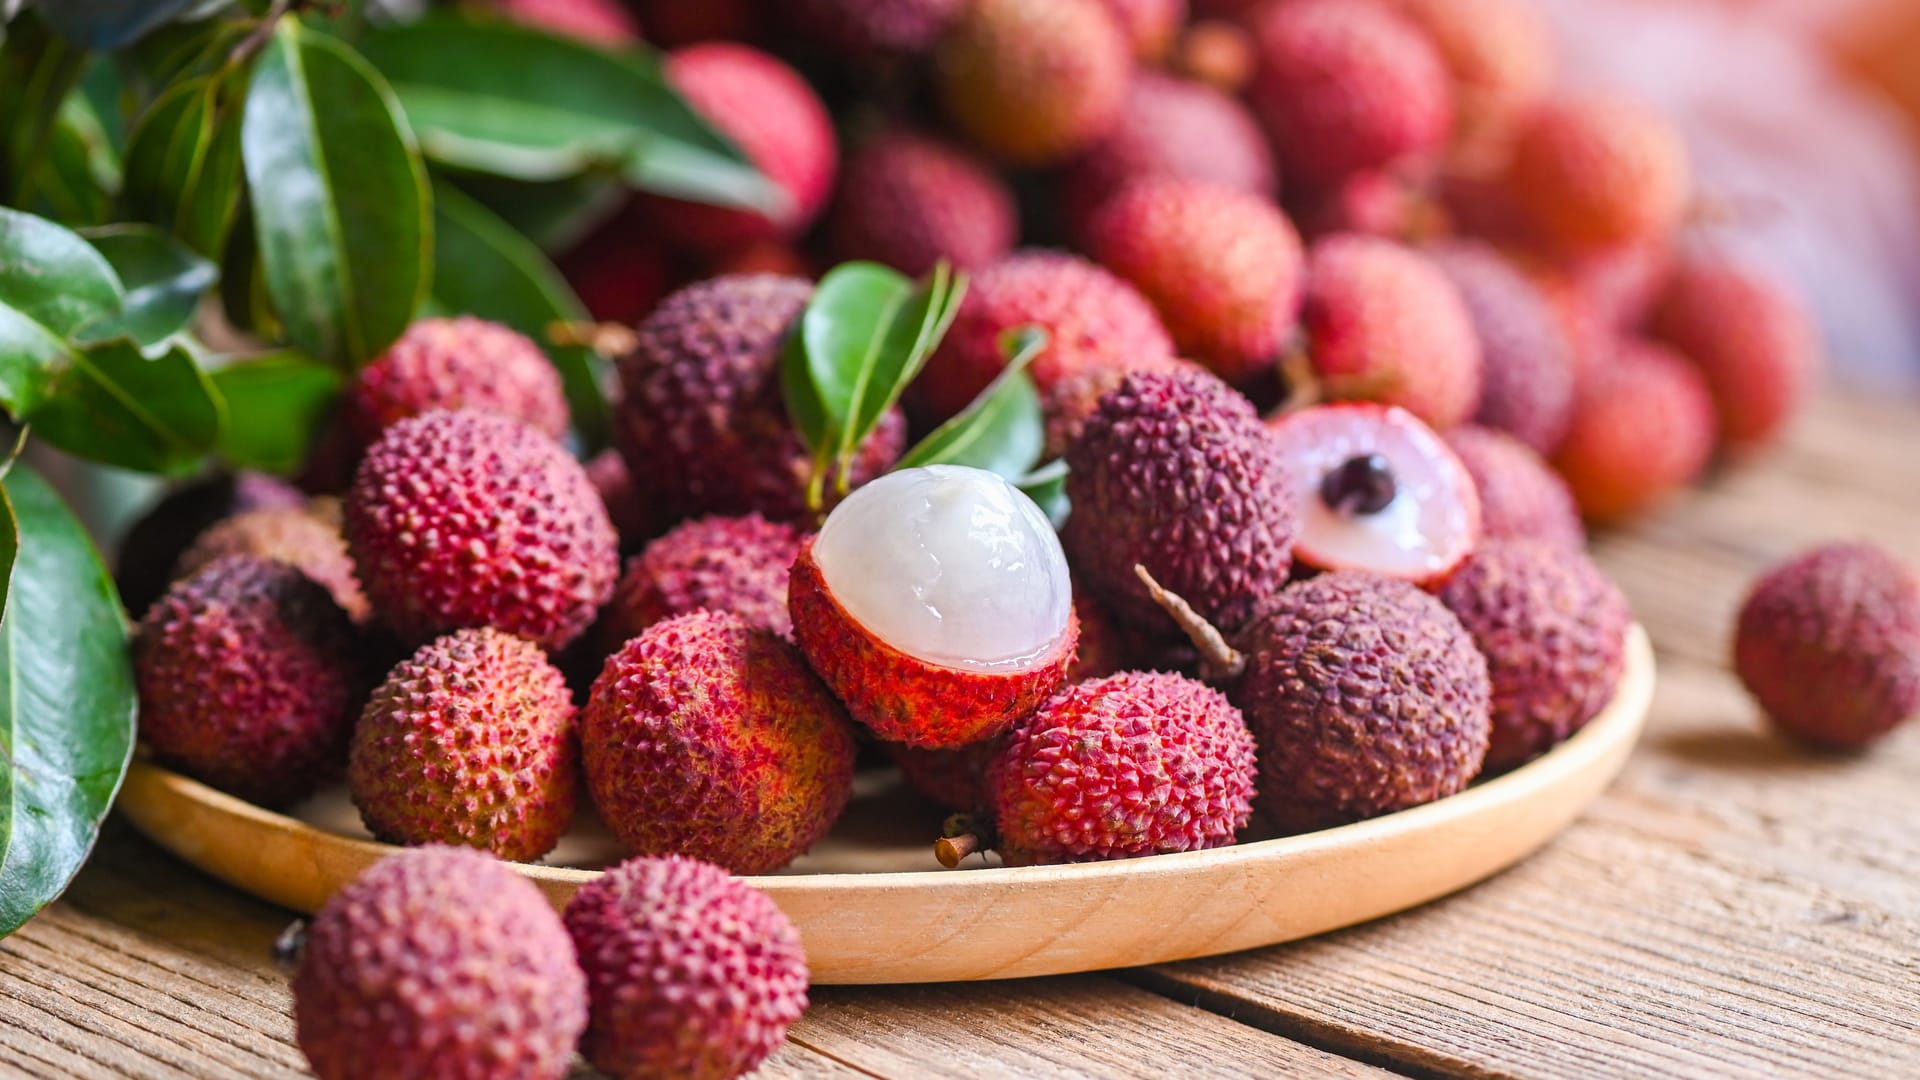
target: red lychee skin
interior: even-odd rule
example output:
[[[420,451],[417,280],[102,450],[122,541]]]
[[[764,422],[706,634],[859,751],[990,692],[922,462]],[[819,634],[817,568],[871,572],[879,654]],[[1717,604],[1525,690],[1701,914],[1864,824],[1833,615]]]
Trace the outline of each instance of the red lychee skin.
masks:
[[[885,58],[915,55],[931,49],[964,11],[966,0],[789,0],[781,12],[807,37],[848,58],[871,63]]]
[[[987,773],[1000,851],[1009,865],[1105,860],[1229,846],[1251,815],[1256,773],[1254,741],[1241,714],[1218,690],[1176,674],[1126,672],[1065,688],[1006,736]]]
[[[756,514],[739,517],[707,517],[684,522],[655,540],[629,562],[600,621],[603,642],[610,652],[659,621],[703,609],[732,612],[754,627],[790,639],[792,630],[787,601],[789,571],[805,534],[790,525],[768,521]]]
[[[566,928],[537,887],[501,862],[472,850],[436,845],[386,857],[334,896],[313,919],[291,987],[298,1042],[320,1080],[414,1080],[426,1076],[495,1080],[559,1080],[569,1069],[575,1044],[588,1022],[588,988]]]
[[[120,545],[115,574],[125,609],[139,616],[177,577],[175,571],[181,554],[208,529],[225,518],[255,509],[304,507],[307,499],[299,489],[265,473],[245,471],[215,474],[172,489],[130,527]]]
[[[1245,89],[1255,70],[1256,58],[1252,38],[1240,24],[1217,19],[1203,19],[1192,23],[1181,37],[1169,67],[1183,76],[1230,95],[1238,95]]]
[[[633,44],[640,40],[639,27],[631,14],[616,0],[501,0],[501,8],[506,15],[516,21],[596,45],[616,48]]]
[[[1186,16],[1187,0],[1101,0],[1104,6],[1127,40],[1136,59],[1144,63],[1158,61],[1167,53]]]
[[[140,736],[161,761],[211,785],[262,805],[277,806],[300,800],[338,769],[365,684],[354,651],[352,624],[324,588],[290,565],[239,554],[218,560],[173,586],[148,610],[133,641],[132,659],[140,703]]]
[[[488,628],[461,630],[430,642],[398,665],[369,699],[354,730],[348,768],[349,787],[364,822],[377,838],[400,844],[443,843],[483,849],[505,860],[532,861],[551,851],[572,820],[580,776],[574,705],[563,675],[534,643]]]
[[[1814,324],[1793,294],[1758,273],[1723,259],[1699,256],[1680,262],[1668,283],[1651,320],[1651,335],[1683,353],[1704,375],[1715,402],[1721,439],[1732,448],[1745,450],[1775,442],[1803,403],[1819,364],[1819,346]]]
[[[975,272],[949,333],[907,393],[907,403],[921,422],[936,423],[961,411],[1006,365],[1001,339],[1006,332],[1032,323],[1049,331],[1048,344],[1027,369],[1043,397],[1068,376],[1093,369],[1150,370],[1173,365],[1173,343],[1150,303],[1134,287],[1089,261],[1058,252],[1026,249]]]
[[[1555,65],[1550,31],[1538,8],[1527,0],[1389,0],[1390,6],[1421,31],[1433,43],[1451,79],[1455,104],[1454,151],[1469,159],[1499,153],[1523,115],[1548,92]]]
[[[370,606],[356,578],[354,567],[339,527],[303,507],[258,509],[237,514],[211,526],[182,554],[175,568],[175,579],[188,577],[219,558],[231,555],[249,555],[292,565],[323,586],[356,624],[364,623],[371,614]]]
[[[704,278],[732,275],[769,274],[812,280],[817,277],[817,269],[814,263],[803,253],[787,243],[778,241],[762,241],[729,253],[708,266],[707,272],[698,276]]]
[[[585,463],[586,471],[607,510],[610,521],[618,534],[622,550],[636,550],[648,541],[665,531],[664,523],[635,485],[623,458],[617,449],[610,448],[600,452]]]
[[[1715,423],[1710,393],[1698,372],[1676,353],[1648,342],[1622,341],[1609,362],[1595,368],[1580,387],[1569,432],[1553,458],[1553,465],[1566,481],[1587,521],[1610,523],[1650,508],[1702,474],[1714,447]]]
[[[1231,383],[1242,384],[1271,369],[1294,325],[1302,268],[1299,236],[1285,215],[1262,197],[1198,181],[1151,178],[1129,184],[1107,201],[1088,225],[1090,249],[1105,266],[1140,289],[1155,305],[1181,353],[1200,362]]]
[[[1520,127],[1500,187],[1513,202],[1539,243],[1575,254],[1669,235],[1680,220],[1689,198],[1690,178],[1686,150],[1678,134],[1665,119],[1635,104],[1590,96],[1540,104]]]
[[[666,59],[666,77],[698,113],[742,149],[750,163],[785,195],[784,205],[771,214],[715,206],[645,195],[655,229],[689,251],[712,259],[759,241],[794,239],[812,223],[830,196],[839,163],[832,124],[823,103],[805,80],[784,63],[756,49],[731,42],[711,42],[679,48]]]
[[[991,738],[1030,713],[1060,685],[1078,647],[1079,627],[1075,617],[1053,649],[1022,669],[969,670],[933,664],[903,652],[872,634],[831,594],[813,554],[813,537],[804,541],[790,573],[789,600],[794,637],[812,667],[847,706],[848,713],[884,740],[929,749],[953,748]]]
[[[359,371],[345,397],[345,419],[362,446],[372,442],[397,421],[433,410],[466,409],[509,417],[558,439],[568,430],[569,412],[558,373],[534,341],[504,326],[469,316],[418,320],[380,356]]]
[[[646,205],[633,202],[588,234],[557,261],[560,269],[594,320],[632,324],[643,320],[670,290],[676,270],[653,227]]]
[[[918,278],[943,259],[956,268],[971,269],[999,259],[1012,249],[1019,233],[1014,197],[999,177],[965,151],[935,139],[905,131],[883,134],[850,157],[828,226],[841,259],[877,261]]]
[[[1920,582],[1913,570],[1876,545],[1844,541],[1815,547],[1774,567],[1755,582],[1739,614],[1733,650],[1734,667],[1750,693],[1778,728],[1811,747],[1836,750],[1864,749],[1920,712]]]
[[[1248,96],[1275,143],[1284,175],[1325,190],[1353,172],[1436,156],[1448,139],[1453,112],[1451,88],[1445,67],[1431,43],[1416,28],[1385,7],[1342,0],[1296,0],[1259,9],[1251,21],[1260,64]]]
[[[611,593],[618,570],[617,536],[585,469],[555,442],[511,419],[480,413],[435,411],[394,424],[364,456],[345,502],[345,533],[363,586],[379,618],[402,638],[414,642],[463,627],[493,626],[557,651],[583,632]]]
[[[1575,391],[1575,363],[1564,327],[1550,303],[1523,273],[1487,246],[1457,242],[1432,248],[1427,254],[1458,291],[1472,322],[1482,357],[1483,379],[1480,401],[1474,417],[1477,422],[1512,434],[1540,454],[1550,454],[1558,445],[1570,423]]]
[[[713,866],[682,858],[632,858],[578,889],[566,908],[565,919],[587,977],[592,1015],[580,1050],[595,1068],[615,1077],[736,1077],[750,1072],[782,1045],[787,1029],[807,1009],[809,972],[799,936],[791,921],[764,895]]]
[[[1487,661],[1491,684],[1491,740],[1485,763],[1486,772],[1502,771],[1542,754],[1584,726],[1611,701],[1624,668],[1625,640],[1632,618],[1625,596],[1582,552],[1531,541],[1486,541],[1438,594],[1460,620]]]
[[[799,279],[758,275],[721,277],[676,291],[637,331],[637,348],[618,362],[622,393],[614,415],[615,437],[642,497],[670,519],[706,514],[760,513],[772,519],[794,519],[807,514],[806,489],[812,461],[788,416],[779,381],[779,361],[789,333],[812,294],[812,284]],[[851,479],[856,486],[885,471],[899,457],[905,442],[905,418],[891,411],[857,454]]]
[[[1539,454],[1507,433],[1472,424],[1456,427],[1444,437],[1473,480],[1480,499],[1483,540],[1534,540],[1569,550],[1584,550],[1585,534],[1573,495],[1565,483]]]
[[[951,749],[920,749],[897,743],[882,743],[884,750],[898,768],[906,784],[925,798],[944,809],[959,812],[973,812],[987,809],[990,799],[986,787],[986,773],[1000,745],[996,738]]]
[[[1349,233],[1325,238],[1309,248],[1300,319],[1314,368],[1333,398],[1368,400],[1403,407],[1441,432],[1469,419],[1480,402],[1484,366],[1471,318],[1459,292],[1430,259],[1391,241]]]
[[[1011,166],[1037,166],[1062,162],[1104,136],[1118,121],[1133,63],[1129,42],[1099,0],[974,0],[967,12],[945,37],[936,53],[934,78],[944,109],[956,126],[991,155]]]
[[[1069,450],[1067,492],[1074,509],[1061,536],[1079,584],[1125,624],[1153,632],[1172,629],[1170,620],[1136,577],[1135,565],[1144,565],[1161,586],[1183,597],[1202,617],[1227,634],[1235,633],[1261,615],[1287,580],[1297,528],[1294,492],[1275,445],[1248,400],[1210,375],[1178,372],[1134,374],[1105,398]]]
[[[1261,809],[1283,832],[1296,833],[1331,827],[1422,804],[1461,791],[1481,770],[1490,741],[1488,666],[1464,626],[1436,598],[1405,582],[1363,572],[1339,571],[1289,586],[1275,612],[1245,636],[1246,672],[1233,693],[1258,743]]]
[[[701,611],[655,624],[608,658],[581,715],[581,740],[588,787],[610,830],[636,854],[680,854],[712,861],[740,874],[761,874],[785,865],[826,834],[850,798],[855,748],[853,730],[842,707],[791,644],[728,613]]]
[[[1077,438],[1105,395],[1118,387],[1132,371],[1119,368],[1093,368],[1068,375],[1055,382],[1041,397],[1046,436],[1043,455],[1046,460],[1062,457]],[[1165,364],[1140,370],[1183,370],[1196,373],[1211,374],[1204,366],[1186,360],[1176,359]]]

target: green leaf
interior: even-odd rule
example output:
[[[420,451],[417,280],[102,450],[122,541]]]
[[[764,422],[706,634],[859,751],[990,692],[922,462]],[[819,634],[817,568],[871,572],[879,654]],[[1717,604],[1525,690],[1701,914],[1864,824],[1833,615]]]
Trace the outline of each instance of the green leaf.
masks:
[[[112,265],[126,290],[123,310],[119,314],[86,326],[77,338],[87,342],[105,341],[122,334],[143,345],[153,345],[187,328],[203,295],[217,282],[217,271],[214,265],[150,225],[121,224],[88,231],[85,235]]]
[[[262,266],[272,303],[293,344],[311,355],[348,367],[374,357],[402,332],[429,291],[431,216],[426,178],[404,118],[380,75],[344,44],[283,18],[258,61],[245,107],[240,143]]]
[[[6,25],[4,41],[0,41],[0,174],[5,176],[7,200],[16,206],[33,205],[62,105],[84,72],[86,52],[51,34],[35,13],[27,12]]]
[[[62,105],[34,178],[35,208],[44,210],[48,216],[72,225],[97,225],[109,220],[113,199],[120,182],[119,161],[100,118],[89,99],[76,91]]]
[[[118,49],[134,41],[142,35],[184,12],[198,0],[53,0],[39,5],[43,15],[54,31],[67,40],[83,47],[104,50]]]
[[[589,348],[550,345],[547,330],[553,322],[583,322],[589,318],[584,306],[539,248],[478,203],[445,184],[436,184],[434,193],[436,246],[434,298],[447,311],[472,314],[508,325],[540,343],[562,376],[573,423],[590,453],[607,445],[610,417],[603,387],[606,363]]]
[[[436,182],[448,183],[498,216],[511,227],[549,253],[566,252],[614,216],[629,199],[628,189],[618,177],[597,173],[585,173],[555,182],[529,182],[451,167],[434,170]]]
[[[1057,532],[1062,527],[1070,511],[1070,504],[1066,494],[1065,483],[1069,468],[1063,458],[1057,458],[1016,481],[1016,486],[1039,506]]]
[[[1025,369],[1047,345],[1048,333],[1035,325],[1011,330],[1003,339],[1002,349],[1010,356],[1007,365],[967,407],[940,426],[904,455],[895,468],[906,468],[934,464],[965,465],[992,471],[1016,482],[1028,474],[1044,450],[1044,419],[1037,391]]]
[[[42,405],[71,357],[66,338],[84,325],[118,314],[124,301],[123,287],[106,259],[79,235],[42,218],[0,207],[0,404],[17,420],[27,420]]]
[[[34,434],[44,441],[77,456],[133,470],[179,476],[191,474],[217,442],[223,422],[222,406],[212,385],[185,348],[176,345],[150,360],[131,342],[123,339],[67,353],[67,365],[46,402],[32,416]]]
[[[218,256],[233,225],[241,189],[242,77],[226,79],[192,78],[174,85],[142,115],[129,137],[125,170],[126,202],[135,217],[169,229],[193,250],[210,258]]]
[[[896,313],[886,331],[876,361],[853,402],[838,452],[843,492],[855,453],[925,366],[957,314],[967,283],[964,275],[955,276],[944,261],[938,264],[925,282],[918,286]]]
[[[240,360],[211,372],[211,378],[225,403],[227,420],[217,448],[224,461],[237,468],[252,468],[285,475],[294,472],[301,464],[318,428],[324,422],[344,382],[337,369],[289,350]]]
[[[833,268],[820,281],[802,316],[800,331],[807,355],[809,377],[824,410],[828,430],[835,435],[830,449],[836,452],[846,439],[857,406],[873,377],[893,324],[916,291],[912,282],[896,271],[872,262],[849,262]]]
[[[0,937],[18,928],[62,892],[88,856],[128,765],[134,744],[135,689],[128,656],[126,626],[111,579],[83,528],[48,485],[24,465],[15,465],[4,480],[4,538],[0,540],[11,583],[0,620]]]
[[[829,440],[829,420],[810,373],[808,354],[803,334],[795,332],[790,335],[782,351],[780,369],[781,386],[788,416],[807,450],[818,459],[824,451],[837,444]]]

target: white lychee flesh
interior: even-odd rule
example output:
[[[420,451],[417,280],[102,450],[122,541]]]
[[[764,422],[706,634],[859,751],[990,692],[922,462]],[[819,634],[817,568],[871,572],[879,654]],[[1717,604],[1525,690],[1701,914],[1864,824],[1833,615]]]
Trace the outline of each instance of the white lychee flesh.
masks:
[[[995,473],[963,466],[934,465],[891,472],[857,489],[830,514],[814,542],[813,555],[827,590],[860,625],[889,646],[927,663],[969,669],[1019,669],[1046,660],[1068,631],[1071,615],[1071,585],[1063,550],[1044,513],[1030,498]]]

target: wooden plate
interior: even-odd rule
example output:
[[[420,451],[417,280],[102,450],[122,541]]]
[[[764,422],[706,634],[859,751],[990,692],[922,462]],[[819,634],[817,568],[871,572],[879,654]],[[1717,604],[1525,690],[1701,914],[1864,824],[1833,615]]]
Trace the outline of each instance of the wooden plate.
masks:
[[[1519,861],[1557,834],[1616,777],[1642,730],[1653,690],[1654,664],[1646,633],[1636,625],[1630,634],[1625,675],[1610,707],[1566,743],[1524,767],[1431,804],[1336,829],[1206,851],[1068,866],[939,870],[930,855],[940,816],[880,774],[865,776],[845,819],[817,848],[780,874],[745,879],[777,901],[802,932],[814,980],[824,984],[922,982],[1032,976],[1157,963],[1281,943],[1377,918],[1463,889]],[[248,893],[308,913],[394,847],[368,839],[343,791],[324,793],[286,815],[267,811],[150,763],[135,763],[117,803],[134,825],[172,853]],[[545,865],[514,864],[558,905],[622,853],[594,820],[580,823]]]

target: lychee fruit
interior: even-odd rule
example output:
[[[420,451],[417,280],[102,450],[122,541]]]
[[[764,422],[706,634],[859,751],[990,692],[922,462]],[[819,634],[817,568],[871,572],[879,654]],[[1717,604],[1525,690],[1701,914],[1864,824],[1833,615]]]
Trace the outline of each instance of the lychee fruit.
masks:
[[[617,837],[638,854],[679,854],[709,860],[740,874],[759,874],[782,867],[827,833],[851,796],[855,736],[843,709],[791,643],[730,613],[703,610],[655,624],[608,657],[580,717],[580,733],[587,784],[600,814]]]
[[[1252,37],[1241,24],[1221,19],[1201,19],[1192,23],[1180,37],[1169,63],[1169,68],[1185,77],[1230,95],[1239,95],[1250,82],[1256,68],[1256,54]]]
[[[1130,45],[1136,59],[1144,63],[1157,62],[1167,53],[1185,20],[1187,12],[1187,0],[1101,0]]]
[[[869,62],[890,57],[904,57],[922,53],[932,48],[963,12],[968,0],[790,0],[781,11],[805,36],[847,58]]]
[[[802,544],[788,590],[795,638],[808,660],[856,718],[885,740],[930,748],[957,747],[991,737],[1028,714],[1059,686],[1078,642],[1066,559],[1050,523],[1031,499],[993,472],[959,466],[937,465],[896,471],[854,492],[826,520],[817,536]]]
[[[1714,398],[1721,440],[1735,449],[1750,449],[1775,441],[1802,404],[1819,363],[1819,345],[1815,325],[1794,295],[1762,274],[1724,258],[1697,257],[1680,260],[1661,294],[1650,324],[1651,335],[1678,350],[1700,369]]]
[[[882,743],[888,756],[898,768],[907,785],[930,801],[945,809],[957,812],[972,812],[986,809],[989,800],[986,784],[987,771],[999,747],[999,740],[990,739],[950,749],[922,749],[898,743]]]
[[[1045,436],[1043,460],[1051,460],[1062,457],[1077,438],[1105,395],[1118,387],[1132,371],[1124,368],[1090,368],[1061,377],[1041,395]],[[1141,370],[1184,370],[1196,373],[1211,374],[1205,366],[1183,359],[1178,359]]]
[[[1754,698],[1776,726],[1801,742],[1824,749],[1851,750],[1868,746],[1920,712],[1920,576],[1884,549],[1866,542],[1838,542],[1812,548],[1772,568],[1754,584],[1739,613],[1733,651],[1734,668]]]
[[[181,556],[175,568],[175,578],[186,578],[217,559],[231,555],[250,555],[292,565],[323,586],[356,624],[365,622],[370,614],[369,604],[355,576],[355,570],[339,526],[302,506],[259,509],[236,514],[212,525]]]
[[[1214,377],[1201,372],[1135,373],[1104,398],[1068,452],[1067,492],[1073,508],[1063,534],[1080,585],[1125,623],[1144,628],[1173,627],[1137,577],[1135,566],[1144,566],[1163,586],[1184,596],[1200,616],[1229,635],[1261,616],[1287,579],[1299,525],[1290,473],[1248,400]]]
[[[369,830],[379,839],[402,844],[444,843],[485,849],[503,859],[531,861],[552,850],[572,819],[580,777],[574,706],[564,676],[534,643],[488,628],[460,630],[426,644],[396,667],[370,697],[353,732],[348,774],[352,798]]]
[[[1427,254],[1458,291],[1471,320],[1480,347],[1483,375],[1481,398],[1474,417],[1479,423],[1513,434],[1537,452],[1549,455],[1558,445],[1571,419],[1575,386],[1575,360],[1564,328],[1555,310],[1530,280],[1489,246],[1453,242],[1431,249]]]
[[[599,494],[618,535],[622,550],[635,550],[664,530],[664,523],[635,485],[624,458],[616,448],[608,448],[588,459],[585,466],[588,477]]]
[[[283,805],[301,799],[338,769],[364,687],[351,622],[322,586],[291,565],[238,554],[217,560],[171,587],[146,613],[133,640],[132,660],[140,704],[139,736],[160,760],[218,788],[263,805]]]
[[[850,157],[829,224],[836,250],[842,259],[878,261],[917,278],[943,259],[956,268],[969,269],[990,263],[1010,252],[1018,237],[1018,218],[1013,196],[997,175],[966,152],[935,139],[907,132],[893,132],[879,136]]]
[[[1435,46],[1451,80],[1455,105],[1454,148],[1465,160],[1500,153],[1518,122],[1547,92],[1553,77],[1554,57],[1550,30],[1539,9],[1529,0],[1390,0],[1390,6],[1424,33]]]
[[[604,506],[582,466],[547,436],[508,418],[469,411],[434,411],[396,423],[367,451],[345,502],[345,533],[362,583],[379,618],[403,638],[416,642],[457,628],[491,626],[557,650],[579,636],[611,593],[618,570],[617,538]]]
[[[676,270],[654,228],[646,204],[632,200],[624,208],[575,242],[556,263],[593,319],[630,325],[644,319],[671,289]]]
[[[1352,173],[1431,158],[1446,146],[1453,115],[1451,86],[1445,67],[1431,42],[1418,29],[1382,5],[1344,0],[1293,0],[1260,8],[1251,18],[1259,66],[1248,96],[1275,143],[1284,176],[1324,191]]]
[[[1484,768],[1491,773],[1518,765],[1554,747],[1594,718],[1612,698],[1624,667],[1625,639],[1632,615],[1620,591],[1581,551],[1524,540],[1484,541],[1464,566],[1449,579],[1438,595],[1473,637],[1488,666],[1491,683],[1491,740]]]
[[[1461,623],[1439,600],[1404,581],[1364,572],[1340,571],[1297,582],[1283,591],[1272,614],[1244,637],[1245,671],[1233,693],[1257,741],[1262,811],[1283,832],[1298,833],[1336,826],[1429,802],[1464,789],[1481,770],[1491,738],[1488,664]]]
[[[760,241],[743,248],[737,249],[707,263],[696,279],[730,275],[769,274],[812,280],[817,278],[818,268],[806,254],[789,243],[782,241]]]
[[[500,8],[510,19],[598,46],[617,48],[633,44],[640,40],[639,27],[631,13],[617,0],[501,0]]]
[[[1621,341],[1608,362],[1598,366],[1580,385],[1570,429],[1552,460],[1588,520],[1605,524],[1648,508],[1696,478],[1706,467],[1714,447],[1715,425],[1711,396],[1701,375],[1680,356],[1661,346],[1639,341]]]
[[[1271,202],[1259,196],[1199,181],[1149,177],[1127,185],[1104,204],[1088,224],[1088,248],[1103,265],[1135,286],[1154,303],[1181,354],[1201,362],[1230,383],[1243,384],[1272,369],[1293,327],[1301,280],[1301,242],[1291,223]]]
[[[1690,195],[1689,161],[1680,136],[1663,117],[1634,103],[1602,97],[1577,97],[1542,103],[1522,122],[1500,184],[1538,241],[1561,252],[1578,253],[1659,237],[1670,233],[1682,218]]]
[[[751,626],[790,638],[792,629],[788,608],[788,577],[805,534],[787,523],[770,522],[756,514],[739,517],[706,517],[685,522],[648,544],[641,553],[630,560],[601,618],[600,632],[609,652],[663,620],[702,609],[735,613]]]
[[[772,519],[794,519],[807,513],[806,492],[812,460],[787,414],[779,377],[780,353],[813,292],[810,282],[794,278],[754,275],[722,277],[690,285],[673,294],[638,328],[636,348],[617,363],[623,393],[614,416],[615,436],[641,496],[671,520],[697,515],[760,513]],[[905,418],[891,411],[857,453],[851,480],[857,485],[884,471],[901,454],[905,439]]]
[[[973,0],[967,12],[944,38],[936,53],[934,79],[942,104],[958,128],[993,156],[1015,167],[1061,163],[1105,135],[1117,123],[1133,67],[1131,44],[1100,0]]]
[[[685,858],[632,858],[578,889],[563,916],[586,976],[591,1007],[581,1052],[595,1068],[615,1078],[731,1078],[749,1073],[782,1045],[788,1027],[807,1009],[809,972],[797,929],[769,898],[717,867]]]
[[[1424,585],[1438,584],[1473,551],[1481,536],[1479,498],[1470,474],[1436,433],[1404,409],[1365,403],[1321,406],[1282,415],[1269,423],[1282,465],[1291,475],[1298,523],[1294,556],[1302,563],[1325,570],[1366,570]]]
[[[1565,483],[1539,454],[1507,433],[1472,424],[1455,427],[1444,436],[1449,447],[1470,474],[1479,497],[1483,540],[1528,538],[1574,551],[1585,547],[1585,536],[1575,499]]]
[[[636,11],[648,41],[662,48],[674,49],[703,42],[716,41],[752,42],[761,39],[765,28],[761,0],[700,0],[696,4],[683,0],[624,0]]]
[[[175,580],[180,555],[209,528],[224,518],[256,509],[304,507],[307,498],[298,488],[265,473],[244,471],[213,474],[167,491],[145,514],[133,522],[120,541],[115,576],[125,608],[137,617]]]
[[[1048,331],[1048,344],[1026,369],[1044,398],[1057,383],[1078,372],[1099,369],[1127,371],[1170,367],[1174,361],[1173,343],[1152,305],[1131,285],[1084,259],[1058,252],[1028,249],[993,263],[975,273],[948,334],[906,394],[908,404],[923,423],[934,424],[963,410],[1007,364],[1002,340],[1008,331],[1034,324]]]
[[[1480,401],[1484,367],[1471,316],[1458,291],[1431,259],[1389,240],[1354,234],[1325,237],[1309,249],[1300,321],[1313,367],[1326,393],[1335,399],[1365,400],[1403,407],[1439,431],[1471,418]]]
[[[535,342],[506,326],[469,316],[417,320],[383,353],[356,374],[344,397],[344,419],[361,445],[369,445],[395,422],[433,410],[465,409],[509,417],[559,440],[568,430],[569,412],[558,373]]]
[[[475,850],[435,845],[386,857],[336,894],[313,919],[291,984],[297,1040],[320,1080],[411,1080],[429,1075],[479,1080],[558,1079],[568,1072],[576,1042],[588,1023],[588,989],[565,925],[537,887],[504,864]]]

